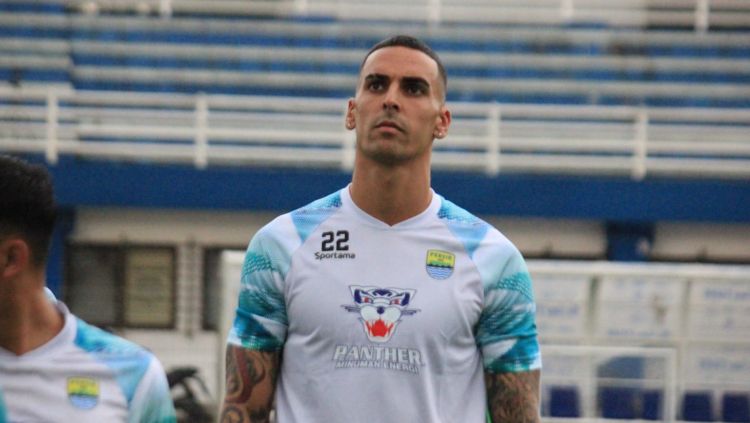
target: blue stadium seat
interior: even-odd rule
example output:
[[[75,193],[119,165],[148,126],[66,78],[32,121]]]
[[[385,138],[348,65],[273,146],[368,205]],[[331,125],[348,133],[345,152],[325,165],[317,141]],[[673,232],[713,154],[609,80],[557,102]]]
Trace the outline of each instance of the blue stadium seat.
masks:
[[[722,397],[722,421],[734,423],[750,423],[750,396],[746,393],[725,393]]]
[[[56,14],[63,14],[65,11],[65,7],[63,3],[47,3],[43,1],[30,2],[26,1],[5,1],[0,3],[0,11],[11,12],[47,13]]]
[[[581,417],[578,389],[577,391],[576,387],[569,386],[561,387],[551,387],[549,393],[549,405],[550,403],[549,414],[552,417]]]
[[[682,405],[682,420],[687,421],[710,422],[714,421],[712,406],[712,397],[710,392],[689,392],[684,394]]]
[[[647,390],[642,393],[642,413],[641,418],[645,420],[662,420],[662,399],[663,401],[662,391],[656,390]]]
[[[601,414],[603,418],[626,419],[635,419],[638,417],[637,396],[638,391],[634,388],[624,387],[605,387],[600,389],[599,396],[600,396]]]

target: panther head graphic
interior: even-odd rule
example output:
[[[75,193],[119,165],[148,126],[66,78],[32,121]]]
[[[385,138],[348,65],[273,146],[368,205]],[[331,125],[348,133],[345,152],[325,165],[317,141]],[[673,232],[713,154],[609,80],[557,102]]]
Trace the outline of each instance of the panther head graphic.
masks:
[[[420,310],[406,308],[416,295],[416,290],[411,289],[383,288],[371,286],[356,286],[349,286],[355,305],[343,305],[347,311],[359,313],[363,328],[369,340],[373,342],[382,343],[386,342],[390,339],[403,316],[415,314]]]

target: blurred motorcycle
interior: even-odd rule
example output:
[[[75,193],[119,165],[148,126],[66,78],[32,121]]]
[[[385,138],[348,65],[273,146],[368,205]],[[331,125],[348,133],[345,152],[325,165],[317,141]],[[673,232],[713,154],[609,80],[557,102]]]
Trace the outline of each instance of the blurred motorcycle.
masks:
[[[190,366],[172,368],[167,374],[167,378],[177,416],[178,423],[214,423],[215,417],[200,398],[210,398],[210,393],[199,373],[197,368]]]

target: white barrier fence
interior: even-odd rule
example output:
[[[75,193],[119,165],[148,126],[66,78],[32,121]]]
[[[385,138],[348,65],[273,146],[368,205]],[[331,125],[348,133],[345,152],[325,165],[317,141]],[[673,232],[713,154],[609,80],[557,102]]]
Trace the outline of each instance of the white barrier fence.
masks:
[[[5,86],[0,91],[0,151],[19,153],[44,153],[49,163],[56,163],[61,155],[112,160],[129,160],[194,164],[198,168],[219,164],[319,167],[351,169],[354,155],[354,134],[343,127],[346,100],[340,99],[88,91],[51,88],[14,88]],[[433,159],[434,169],[457,169],[491,174],[506,173],[586,174],[629,175],[636,181],[648,176],[750,178],[750,109],[639,108],[635,107],[523,105],[473,103],[449,103],[454,119],[448,137],[435,143]]]
[[[598,422],[607,407],[602,396],[602,387],[633,389],[634,391],[657,393],[651,412],[660,416],[659,421],[687,420],[684,411],[685,393],[701,393],[710,404],[707,411],[714,416],[710,421],[721,421],[721,397],[739,393],[750,397],[750,267],[694,264],[634,264],[603,262],[566,262],[529,260],[529,268],[532,275],[537,306],[537,321],[545,364],[543,375],[546,412],[553,408],[551,387],[573,387],[578,395],[580,416]],[[631,360],[632,368],[612,368],[615,359]],[[633,407],[643,407],[643,402]]]
[[[556,413],[560,414],[561,409],[577,415],[574,421],[578,423],[585,421],[609,421],[602,417],[610,406],[612,400],[627,401],[627,398],[617,398],[616,393],[627,392],[650,392],[657,393],[652,409],[653,415],[644,420],[652,420],[672,422],[676,420],[678,415],[677,407],[678,401],[677,350],[673,348],[640,347],[628,346],[599,346],[583,345],[579,346],[543,344],[541,349],[543,358],[542,387],[542,414],[546,423],[557,421],[571,421],[572,414],[566,418],[554,417]],[[606,373],[606,366],[618,360],[641,360],[640,367],[644,367],[644,373],[640,375],[615,375]],[[608,391],[615,392],[610,399],[603,399]],[[570,393],[560,399],[560,392]]]
[[[750,394],[750,267],[694,264],[635,264],[600,262],[562,262],[529,260],[537,305],[537,323],[546,363],[543,378],[547,400],[551,400],[551,387],[574,387],[579,395],[580,416],[589,419],[601,418],[606,405],[602,403],[602,387],[631,388],[645,392],[657,392],[658,402],[651,411],[659,410],[660,422],[686,418],[682,412],[686,392],[702,393],[713,405],[709,412],[718,418],[720,398],[737,393]],[[605,368],[617,358],[636,362],[635,371]]]

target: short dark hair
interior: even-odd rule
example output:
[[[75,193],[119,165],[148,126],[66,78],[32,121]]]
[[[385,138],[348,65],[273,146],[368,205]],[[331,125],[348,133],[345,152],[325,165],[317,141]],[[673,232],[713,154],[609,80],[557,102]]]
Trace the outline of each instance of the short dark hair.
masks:
[[[435,51],[427,44],[423,41],[415,37],[408,35],[395,35],[379,42],[372,47],[365,56],[360,66],[360,71],[371,54],[380,49],[388,47],[404,47],[420,51],[424,53],[435,61],[438,67],[439,74],[444,86],[444,91],[447,92],[447,74],[444,66],[441,60]]]
[[[42,165],[33,165],[23,160],[5,155],[0,155],[0,240],[12,236],[21,236],[29,245],[32,257],[32,263],[39,267],[46,263],[49,247],[57,213],[52,182],[49,172]]]

